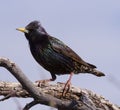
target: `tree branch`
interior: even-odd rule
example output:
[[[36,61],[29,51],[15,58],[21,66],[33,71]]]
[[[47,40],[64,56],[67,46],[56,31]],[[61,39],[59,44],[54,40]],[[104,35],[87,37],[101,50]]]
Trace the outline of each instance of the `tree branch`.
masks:
[[[33,97],[34,99],[35,100],[26,105],[24,109],[22,110],[27,110],[36,104],[41,103],[39,104],[43,104],[57,108],[60,110],[120,110],[120,107],[111,103],[107,100],[106,100],[101,96],[94,93],[88,90],[84,89],[77,88],[73,86],[71,86],[70,91],[63,97],[61,97],[63,90],[64,86],[65,85],[60,83],[54,84],[43,83],[42,82],[41,87],[37,87],[37,84],[35,83],[33,84],[23,73],[17,65],[6,58],[0,58],[0,66],[5,67],[8,71],[14,75],[20,83],[6,82],[0,82],[0,95],[7,96],[9,96],[6,98],[13,97],[22,97],[26,98],[29,97]],[[15,93],[11,95],[11,91],[15,91]],[[3,99],[5,99],[4,97]]]
[[[96,108],[110,108],[114,110],[117,110],[117,107],[119,110],[119,107],[118,106],[111,103],[107,100],[106,100],[101,96],[94,93],[93,92],[86,89],[83,89],[72,86],[71,87],[70,91],[67,93],[65,97],[61,97],[64,85],[64,84],[59,83],[55,84],[42,83],[41,86],[42,87],[38,87],[36,83],[34,83],[34,86],[36,86],[38,90],[39,91],[43,92],[45,94],[49,94],[49,95],[57,98],[63,101],[78,101],[79,104],[89,106],[87,107],[93,108],[91,107]],[[0,82],[0,95],[6,96],[7,95],[11,92],[11,91],[16,90],[16,94],[12,97],[20,97],[24,98],[33,97],[24,89],[23,89],[20,83],[8,82]],[[38,102],[37,103],[38,105]]]
[[[52,106],[57,108],[61,108],[61,106],[66,108],[67,107],[70,105],[70,102],[63,102],[60,100],[51,96],[46,94],[46,95],[43,93],[39,91],[38,90],[33,84],[25,75],[21,70],[15,63],[11,61],[7,58],[1,58],[0,56],[0,66],[5,67],[15,78],[16,76],[16,79],[20,82],[24,89],[28,91],[28,92],[34,99],[35,100],[40,100],[38,101],[42,104],[49,105],[50,102],[54,103],[53,102],[55,103],[50,106]]]

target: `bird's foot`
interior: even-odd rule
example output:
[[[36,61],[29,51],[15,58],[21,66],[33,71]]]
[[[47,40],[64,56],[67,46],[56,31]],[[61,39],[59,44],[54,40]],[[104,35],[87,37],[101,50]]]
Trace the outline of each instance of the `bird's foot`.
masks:
[[[47,80],[38,80],[34,82],[37,83],[38,83],[38,87],[41,87],[42,84],[45,83],[43,84],[50,82],[52,80],[48,79],[45,79]]]
[[[65,84],[62,94],[62,97],[67,96],[65,95],[69,92],[71,83],[69,79]]]

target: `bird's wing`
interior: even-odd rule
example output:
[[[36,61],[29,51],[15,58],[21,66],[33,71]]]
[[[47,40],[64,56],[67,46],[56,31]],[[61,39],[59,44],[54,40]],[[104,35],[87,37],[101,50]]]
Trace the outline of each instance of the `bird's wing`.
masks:
[[[52,47],[55,51],[68,57],[72,59],[72,60],[77,62],[81,64],[86,66],[90,66],[94,68],[95,68],[95,66],[91,64],[87,63],[86,62],[81,59],[83,58],[81,58],[70,48],[61,41],[59,39],[49,36],[49,40]]]

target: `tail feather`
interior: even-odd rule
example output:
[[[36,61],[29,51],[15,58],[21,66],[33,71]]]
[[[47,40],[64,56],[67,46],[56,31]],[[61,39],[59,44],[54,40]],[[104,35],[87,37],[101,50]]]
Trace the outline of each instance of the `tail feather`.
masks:
[[[104,76],[106,75],[100,71],[99,71],[95,69],[94,68],[92,74],[93,74],[99,77]]]
[[[79,72],[82,73],[88,73],[98,76],[98,77],[105,76],[105,74],[103,72],[96,70],[96,66],[95,66],[91,64],[87,63],[89,66],[87,66],[81,65],[79,69]]]

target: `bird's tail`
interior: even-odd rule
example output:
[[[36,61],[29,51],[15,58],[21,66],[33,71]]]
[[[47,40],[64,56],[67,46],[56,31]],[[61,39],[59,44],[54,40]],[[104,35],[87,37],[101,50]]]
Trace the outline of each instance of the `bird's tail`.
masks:
[[[99,77],[104,76],[105,76],[105,74],[95,69],[93,69],[93,71],[91,73]]]

